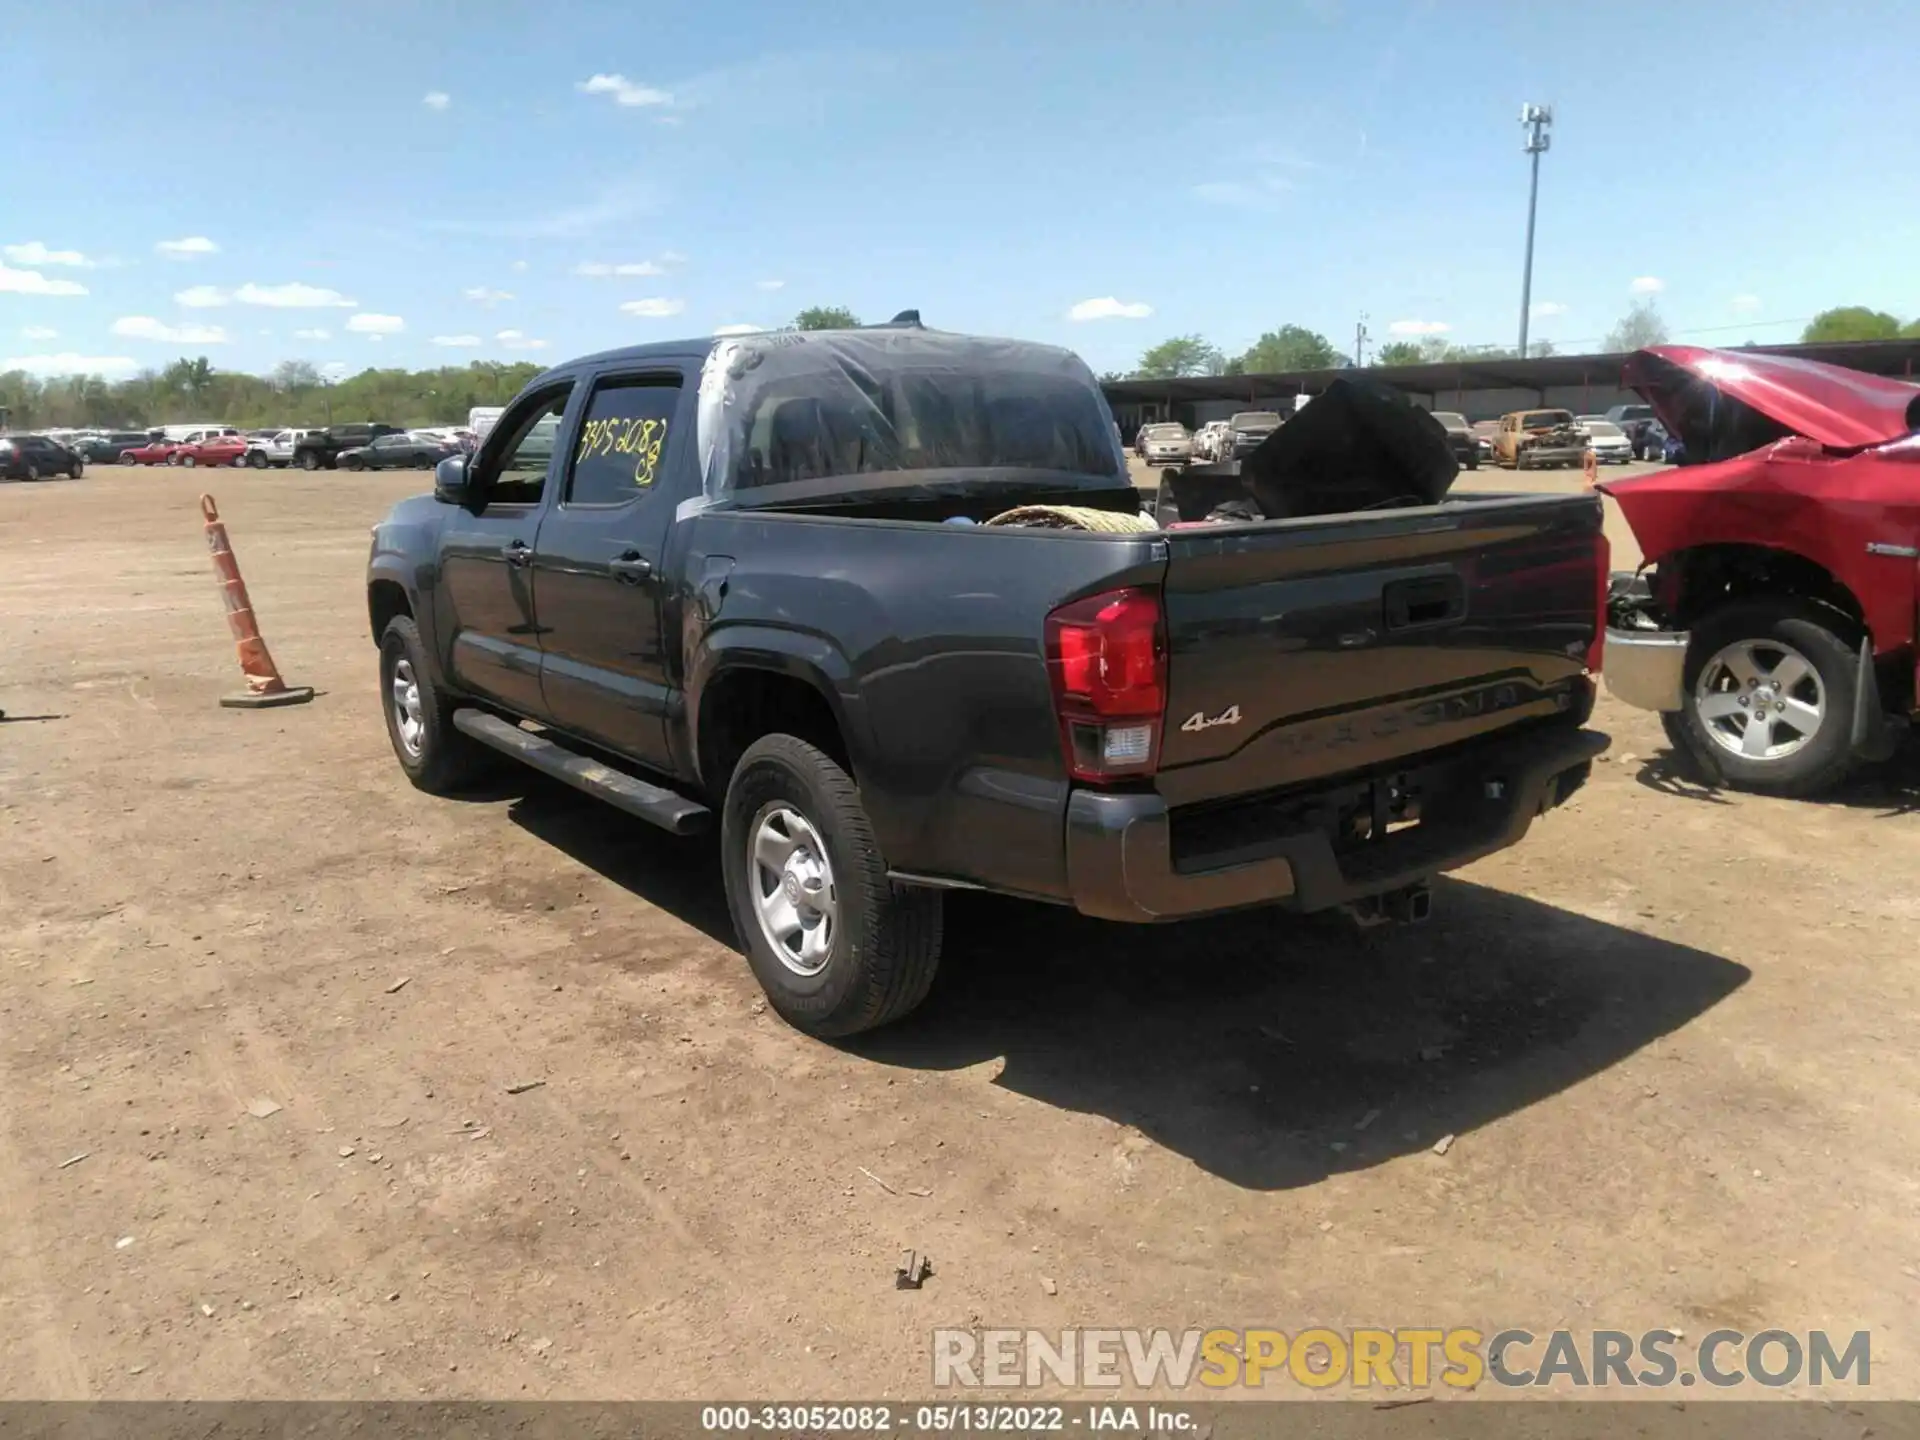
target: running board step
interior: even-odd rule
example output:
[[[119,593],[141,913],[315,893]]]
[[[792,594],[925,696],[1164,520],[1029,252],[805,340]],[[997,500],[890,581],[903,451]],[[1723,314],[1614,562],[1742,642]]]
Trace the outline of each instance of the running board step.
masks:
[[[455,710],[452,723],[463,733],[534,768],[656,826],[676,834],[694,834],[708,829],[713,813],[702,804],[618,770],[486,712],[470,707]]]

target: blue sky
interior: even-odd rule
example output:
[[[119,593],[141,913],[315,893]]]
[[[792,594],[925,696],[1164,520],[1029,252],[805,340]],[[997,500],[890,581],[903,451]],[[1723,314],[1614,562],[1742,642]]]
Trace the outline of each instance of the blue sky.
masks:
[[[264,371],[287,357],[348,368],[534,358],[786,320],[805,304],[845,304],[869,320],[917,306],[931,325],[1071,344],[1098,369],[1123,369],[1159,338],[1198,331],[1231,351],[1286,321],[1314,327],[1347,349],[1363,312],[1375,341],[1433,332],[1464,343],[1511,343],[1516,329],[1527,175],[1517,115],[1523,100],[1555,106],[1554,146],[1543,162],[1533,334],[1591,349],[1636,294],[1651,294],[1676,337],[1711,343],[1790,339],[1817,309],[1853,302],[1920,316],[1920,188],[1911,183],[1920,121],[1920,5],[1759,0],[1589,4],[1331,0],[1161,5],[1145,0],[1026,0],[1022,4],[496,3],[87,3],[14,7],[8,21],[12,111],[0,232],[0,368],[129,370],[203,352],[221,367]]]

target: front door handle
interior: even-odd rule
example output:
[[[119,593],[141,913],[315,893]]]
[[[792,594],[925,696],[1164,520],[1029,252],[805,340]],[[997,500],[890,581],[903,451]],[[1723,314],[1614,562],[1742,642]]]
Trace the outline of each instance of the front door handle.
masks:
[[[631,585],[642,584],[651,577],[653,570],[652,562],[635,551],[630,550],[609,561],[609,570],[620,583]]]
[[[522,541],[515,540],[503,547],[502,555],[510,566],[523,567],[530,563],[534,551]]]

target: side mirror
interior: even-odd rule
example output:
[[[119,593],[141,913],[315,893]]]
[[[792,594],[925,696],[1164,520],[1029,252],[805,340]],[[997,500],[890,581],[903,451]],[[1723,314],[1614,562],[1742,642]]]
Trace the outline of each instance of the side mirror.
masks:
[[[455,454],[440,461],[435,469],[434,498],[442,503],[469,508],[474,498],[474,491],[468,477],[468,456]]]

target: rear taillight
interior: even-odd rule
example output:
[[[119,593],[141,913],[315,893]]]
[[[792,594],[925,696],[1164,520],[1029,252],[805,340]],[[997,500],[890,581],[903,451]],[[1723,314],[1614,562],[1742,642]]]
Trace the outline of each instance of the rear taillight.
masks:
[[[1167,691],[1167,652],[1165,628],[1158,592],[1130,587],[1087,597],[1053,610],[1045,622],[1046,657],[1069,774],[1076,780],[1100,782],[1152,774],[1157,764]]]
[[[1609,612],[1611,551],[1608,539],[1603,534],[1597,537],[1598,543],[1596,558],[1597,567],[1595,632],[1586,655],[1586,669],[1597,676],[1602,670],[1604,645]]]

